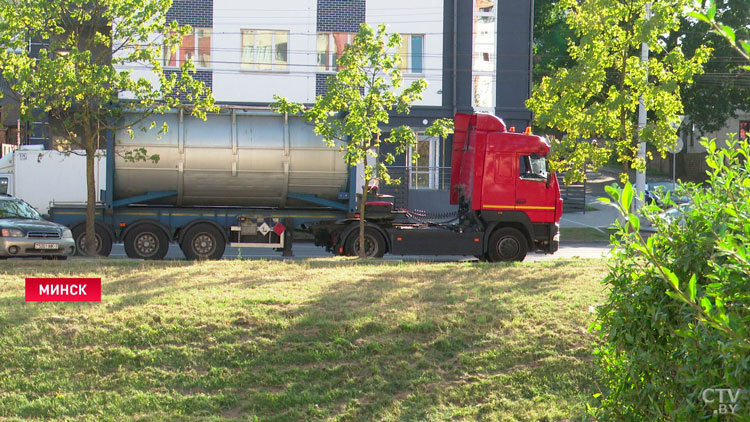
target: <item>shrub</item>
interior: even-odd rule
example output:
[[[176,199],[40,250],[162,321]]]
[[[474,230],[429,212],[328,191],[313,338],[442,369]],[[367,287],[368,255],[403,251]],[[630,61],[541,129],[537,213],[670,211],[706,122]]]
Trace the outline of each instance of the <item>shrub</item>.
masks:
[[[608,191],[624,216],[611,240],[614,246],[609,273],[604,282],[609,290],[607,302],[599,308],[594,328],[599,331],[602,342],[597,354],[601,367],[604,386],[600,405],[593,412],[597,419],[622,421],[697,420],[750,421],[750,202],[750,146],[747,140],[737,141],[731,138],[726,149],[717,149],[714,141],[703,141],[707,149],[708,180],[705,186],[687,185],[681,193],[691,197],[691,204],[677,218],[665,218],[655,206],[642,207],[643,214],[657,228],[657,232],[645,240],[639,231],[641,221],[630,211],[634,191],[629,183],[621,190],[611,186]],[[721,398],[717,389],[728,389]]]

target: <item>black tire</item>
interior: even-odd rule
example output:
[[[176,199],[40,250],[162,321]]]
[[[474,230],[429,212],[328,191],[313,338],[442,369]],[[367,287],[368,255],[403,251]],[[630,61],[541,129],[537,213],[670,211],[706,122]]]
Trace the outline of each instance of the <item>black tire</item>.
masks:
[[[528,246],[526,238],[519,230],[512,228],[500,228],[491,234],[488,245],[487,257],[490,262],[511,261],[523,261],[528,251]]]
[[[109,256],[111,252],[113,243],[112,238],[107,230],[99,225],[95,225],[95,236],[97,248],[97,255],[105,257]],[[76,249],[75,254],[81,256],[85,255],[85,224],[80,224],[71,231],[75,242]]]
[[[217,228],[209,224],[198,224],[188,230],[180,244],[181,248],[187,260],[217,260],[223,257],[226,245],[224,237]]]
[[[365,231],[364,236],[366,255],[367,258],[380,258],[384,256],[385,252],[385,242],[381,235],[371,228],[366,228]],[[344,255],[351,256],[359,256],[359,229],[352,232],[348,237],[344,245]]]
[[[128,257],[137,259],[154,260],[161,260],[166,256],[169,245],[169,239],[161,228],[153,224],[146,223],[138,225],[130,230],[125,237],[124,242],[125,251]]]

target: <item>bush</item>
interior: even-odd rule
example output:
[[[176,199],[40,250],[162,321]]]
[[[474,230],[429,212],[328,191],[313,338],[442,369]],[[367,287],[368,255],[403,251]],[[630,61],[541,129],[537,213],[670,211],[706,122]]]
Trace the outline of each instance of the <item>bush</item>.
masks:
[[[614,248],[609,273],[604,282],[609,289],[608,301],[599,308],[594,328],[600,331],[602,344],[597,353],[604,383],[600,406],[592,412],[600,420],[637,421],[680,421],[703,420],[739,421],[750,420],[750,306],[750,148],[747,140],[738,142],[731,139],[726,149],[717,149],[714,141],[704,141],[708,154],[709,177],[706,186],[689,185],[682,188],[691,201],[678,218],[665,218],[656,207],[643,207],[643,215],[652,222],[658,231],[646,240],[639,234],[640,220],[628,211],[634,196],[632,186],[627,184],[621,191],[613,187],[608,190],[625,217],[612,238]],[[729,389],[721,397],[718,389]]]

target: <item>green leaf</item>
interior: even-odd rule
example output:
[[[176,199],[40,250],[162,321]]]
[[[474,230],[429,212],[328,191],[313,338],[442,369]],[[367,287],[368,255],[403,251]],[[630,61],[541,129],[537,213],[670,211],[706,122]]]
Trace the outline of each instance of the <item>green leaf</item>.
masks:
[[[743,41],[745,40],[741,41],[740,40],[740,44],[747,54],[750,55],[750,42],[748,41]]]
[[[714,0],[710,0],[710,5],[706,13],[707,18],[711,21],[713,21],[715,17],[717,6]]]
[[[670,284],[674,287],[675,290],[679,290],[679,280],[677,276],[669,268],[663,267],[662,269],[663,271],[666,275]]]
[[[640,231],[640,221],[638,216],[634,214],[630,213],[631,214],[627,214],[628,221],[629,221],[634,231],[636,232]]]
[[[693,274],[690,279],[689,282],[689,296],[691,301],[695,303],[697,292],[697,278],[695,274]]]
[[[713,306],[709,298],[705,296],[701,298],[701,305],[703,309],[706,314],[710,314],[711,310],[712,310]]]
[[[632,184],[628,182],[624,187],[620,199],[620,204],[625,211],[630,210],[634,193]]]
[[[687,15],[705,23],[711,23],[711,21],[705,14],[698,12],[688,12]]]
[[[723,36],[727,38],[733,45],[736,43],[736,38],[735,31],[730,27],[726,25],[720,25],[720,28]]]
[[[685,303],[687,303],[686,299],[681,295],[676,292],[669,290],[665,292],[666,295],[678,301]]]

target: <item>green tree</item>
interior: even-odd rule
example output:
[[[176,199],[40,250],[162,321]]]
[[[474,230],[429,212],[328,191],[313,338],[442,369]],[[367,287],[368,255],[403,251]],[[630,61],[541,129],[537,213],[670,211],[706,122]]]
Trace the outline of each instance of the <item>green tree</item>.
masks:
[[[338,72],[328,79],[327,93],[317,98],[315,104],[310,107],[290,102],[286,98],[275,96],[274,109],[281,113],[302,113],[304,119],[314,125],[314,129],[330,147],[334,147],[336,141],[344,141],[341,147],[346,163],[353,167],[363,163],[363,182],[359,204],[359,245],[365,245],[365,209],[370,181],[379,180],[388,183],[390,179],[386,165],[394,162],[394,155],[405,154],[416,142],[415,133],[407,126],[392,127],[386,137],[383,133],[383,127],[389,123],[389,112],[408,114],[413,102],[419,100],[427,86],[425,79],[419,79],[402,88],[403,79],[399,67],[402,59],[397,52],[402,39],[399,34],[387,34],[385,25],[380,25],[376,30],[363,23],[351,44],[347,46],[337,62]],[[446,136],[452,132],[453,120],[438,119],[425,131],[428,136]],[[384,143],[394,144],[396,154],[387,153],[382,161],[372,164],[366,157],[377,158],[380,145]],[[366,247],[358,247],[360,259],[366,257]]]
[[[715,0],[709,0],[705,10],[700,10],[688,13],[689,16],[709,25],[712,33],[720,36],[729,42],[729,47],[742,57],[744,63],[740,66],[745,70],[750,70],[750,37],[750,30],[746,21],[733,24],[734,19],[730,9],[725,6],[718,10]],[[729,14],[731,21],[726,21],[722,18]],[[744,24],[745,28],[740,27]]]
[[[97,150],[108,132],[130,127],[141,122],[147,124],[150,116],[181,105],[180,97],[192,104],[191,113],[204,119],[206,110],[214,110],[213,98],[204,83],[192,78],[193,64],[188,60],[177,73],[165,74],[161,62],[163,48],[175,48],[191,29],[165,22],[166,13],[173,2],[168,0],[0,0],[0,71],[19,103],[20,114],[27,120],[37,118],[40,113],[45,114],[59,127],[62,145],[86,151],[87,198],[85,250],[88,256],[96,255],[94,161]],[[123,152],[128,159],[159,159],[155,156],[149,157],[144,149]],[[37,55],[30,52],[29,41],[41,42],[42,46]],[[144,69],[137,76],[133,68]]]
[[[677,29],[682,11],[687,7],[687,0],[665,1],[654,1],[652,7],[653,16],[647,21],[645,14],[647,0],[560,0],[558,5],[564,12],[568,24],[580,41],[575,45],[570,45],[569,53],[576,64],[569,69],[560,69],[554,76],[545,78],[535,89],[527,105],[534,113],[537,126],[560,130],[564,135],[562,139],[553,143],[553,165],[556,170],[567,171],[566,180],[582,179],[587,168],[601,166],[613,152],[624,167],[643,169],[646,163],[637,158],[639,139],[649,143],[664,155],[676,138],[676,130],[673,126],[683,110],[681,91],[701,70],[709,55],[709,49],[702,47],[696,50],[693,58],[687,59],[678,45],[667,51],[663,36]],[[642,95],[650,120],[645,127],[639,128],[637,122],[637,109]],[[660,53],[648,60],[647,67],[641,62],[640,51],[642,41],[648,43],[650,49]],[[592,138],[600,140],[594,143],[580,141]]]
[[[736,117],[736,110],[747,108],[747,99],[750,95],[750,76],[742,70],[740,55],[717,34],[709,32],[710,24],[688,16],[681,16],[679,28],[665,37],[666,50],[671,50],[678,44],[687,57],[691,57],[704,45],[711,47],[714,51],[704,66],[704,73],[695,77],[695,83],[683,90],[682,101],[685,113],[701,132],[709,132],[721,129],[729,117]],[[534,84],[539,85],[544,77],[553,75],[558,68],[572,68],[574,63],[568,51],[569,43],[578,43],[579,39],[566,23],[566,13],[558,6],[559,0],[536,0],[534,4]],[[750,32],[750,0],[725,0],[715,14],[725,24],[736,29],[738,37],[742,35],[746,38]],[[651,52],[656,58],[663,57],[660,49]]]
[[[667,37],[666,44],[669,48],[679,44],[688,57],[704,44],[713,49],[712,56],[704,66],[704,74],[696,76],[694,85],[685,91],[683,102],[685,108],[684,112],[702,133],[711,132],[723,128],[728,118],[735,117],[737,109],[748,109],[747,100],[750,96],[750,76],[742,68],[743,59],[733,46],[723,40],[720,35],[712,32],[709,23],[687,16],[681,18],[680,28]],[[722,2],[722,7],[716,11],[715,16],[725,24],[737,29],[737,36],[747,38],[750,34],[750,0],[730,0]]]
[[[566,24],[564,11],[558,5],[558,0],[535,0],[534,4],[533,53],[533,77],[534,85],[540,84],[543,78],[554,75],[559,68],[571,68],[575,63],[568,52],[569,44],[576,39],[574,31]]]

